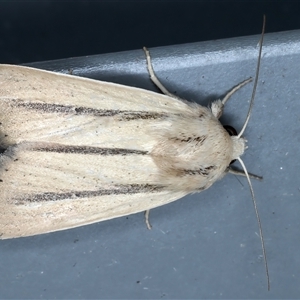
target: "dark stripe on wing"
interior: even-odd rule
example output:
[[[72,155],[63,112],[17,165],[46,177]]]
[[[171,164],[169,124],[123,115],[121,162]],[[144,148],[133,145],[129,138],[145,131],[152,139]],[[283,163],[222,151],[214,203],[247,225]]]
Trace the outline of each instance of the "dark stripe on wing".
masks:
[[[64,153],[73,154],[71,153],[78,154],[84,154],[107,155],[124,155],[122,156],[129,155],[147,155],[149,151],[144,151],[131,149],[121,148],[106,148],[87,146],[77,146],[69,145],[53,144],[49,144],[41,145],[41,143],[40,142],[37,146],[33,146],[33,147],[29,149],[33,151],[48,152]]]
[[[116,116],[120,120],[127,121],[141,119],[156,119],[165,118],[168,114],[154,112],[142,111],[113,110],[107,109],[98,109],[86,107],[79,107],[68,105],[63,105],[44,103],[30,103],[22,102],[19,100],[15,101],[17,102],[13,104],[17,107],[22,107],[29,110],[42,111],[40,112],[49,113],[67,114],[78,115],[90,115],[98,117],[111,117]]]
[[[113,195],[129,194],[146,193],[154,193],[161,192],[165,188],[164,186],[145,184],[130,184],[126,185],[120,185],[112,186],[112,188],[106,189],[100,189],[93,191],[75,191],[56,193],[52,192],[48,192],[37,194],[31,194],[25,195],[20,198],[14,199],[16,205],[21,205],[27,202],[55,201],[57,201],[69,199],[90,198],[102,196]]]

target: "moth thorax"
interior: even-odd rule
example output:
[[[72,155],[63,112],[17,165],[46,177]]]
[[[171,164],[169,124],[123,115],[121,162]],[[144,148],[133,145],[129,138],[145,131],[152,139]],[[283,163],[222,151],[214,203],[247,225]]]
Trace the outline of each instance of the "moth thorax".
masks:
[[[232,160],[236,159],[241,156],[244,152],[246,147],[246,139],[245,139],[242,137],[238,138],[238,136],[231,136],[232,142],[233,151],[232,152]]]

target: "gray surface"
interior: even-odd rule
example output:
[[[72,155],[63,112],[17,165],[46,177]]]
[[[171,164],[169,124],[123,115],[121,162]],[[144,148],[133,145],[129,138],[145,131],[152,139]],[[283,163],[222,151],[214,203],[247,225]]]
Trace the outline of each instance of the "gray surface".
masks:
[[[300,107],[300,30],[275,34],[266,34],[259,82],[253,113],[246,134],[249,146],[243,159],[250,172],[265,176],[263,182],[252,181],[262,221],[268,259],[272,291],[267,291],[265,274],[257,225],[246,179],[228,175],[205,192],[188,196],[171,204],[152,210],[151,217],[153,230],[147,231],[142,213],[70,230],[33,237],[0,241],[0,261],[1,269],[0,292],[1,298],[273,298],[298,298],[300,294],[299,280],[300,274],[299,233],[300,185],[299,181]],[[151,49],[154,67],[160,79],[170,90],[187,99],[206,105],[207,102],[223,95],[233,86],[255,73],[259,36],[223,40]],[[38,65],[50,69],[67,71],[72,69],[72,73],[156,90],[147,76],[144,55],[141,50],[135,51],[49,62]],[[245,118],[252,89],[251,83],[232,97],[225,110],[225,121],[240,130]]]

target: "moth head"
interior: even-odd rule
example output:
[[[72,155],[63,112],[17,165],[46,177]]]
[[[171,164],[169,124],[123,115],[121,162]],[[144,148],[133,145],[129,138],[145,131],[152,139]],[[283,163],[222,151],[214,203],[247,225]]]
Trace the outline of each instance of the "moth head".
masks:
[[[231,137],[233,146],[233,150],[230,164],[233,164],[236,160],[238,158],[242,155],[247,147],[246,144],[247,140],[242,137],[239,137],[236,130],[232,126],[228,125],[223,125],[224,128],[228,133]]]

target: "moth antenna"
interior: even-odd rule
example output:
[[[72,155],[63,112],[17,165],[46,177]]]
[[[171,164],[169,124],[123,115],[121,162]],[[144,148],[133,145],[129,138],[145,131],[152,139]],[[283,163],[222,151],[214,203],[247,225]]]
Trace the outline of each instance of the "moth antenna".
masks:
[[[253,89],[251,99],[247,116],[242,129],[238,135],[238,138],[240,138],[244,132],[247,126],[248,122],[250,118],[253,105],[256,92],[260,67],[261,58],[263,41],[265,30],[265,26],[266,18],[264,14],[263,20],[263,24],[261,37],[260,41],[259,54],[257,62],[257,65],[255,77]]]
[[[266,274],[267,280],[268,291],[270,291],[270,283],[268,266],[266,253],[264,241],[263,234],[260,217],[259,214],[253,189],[249,175],[245,166],[241,158],[238,157],[237,159],[238,159],[243,169],[249,185],[253,202],[255,212],[258,224],[259,229],[259,233],[261,242],[262,249],[264,261]]]
[[[249,186],[251,194],[255,212],[258,224],[261,243],[264,261],[267,280],[267,282],[268,292],[270,289],[270,283],[268,266],[266,253],[261,222],[258,210],[254,193],[250,178],[246,168],[241,158],[236,158],[238,159],[245,173]],[[245,122],[242,129],[238,135],[238,138],[240,138],[244,132],[246,128],[250,118],[253,105],[257,86],[260,67],[261,58],[263,41],[265,30],[265,28],[266,18],[264,14],[263,20],[263,24],[262,31],[259,48],[259,52],[255,77],[253,90],[250,103],[249,108]]]
[[[225,105],[229,98],[238,90],[245,85],[251,81],[252,81],[252,78],[251,77],[247,79],[240,83],[236,86],[228,93],[225,96],[222,101],[222,104]]]

